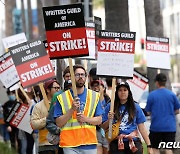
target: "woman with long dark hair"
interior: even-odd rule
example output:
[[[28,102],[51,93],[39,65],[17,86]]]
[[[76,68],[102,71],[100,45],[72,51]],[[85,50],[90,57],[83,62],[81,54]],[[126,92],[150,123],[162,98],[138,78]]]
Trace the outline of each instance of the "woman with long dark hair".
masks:
[[[114,113],[110,112],[110,104],[106,107],[104,116],[103,117],[103,122],[102,126],[104,130],[107,130],[109,126],[109,120],[113,118],[113,123],[120,121],[119,130],[119,135],[115,138],[109,144],[109,152],[112,154],[129,154],[133,153],[138,154],[143,154],[143,149],[141,141],[139,137],[139,131],[142,136],[144,140],[147,145],[148,151],[149,154],[152,153],[151,145],[144,123],[146,120],[145,116],[142,110],[137,103],[134,102],[131,90],[130,89],[129,84],[126,82],[121,82],[116,88],[114,106]]]

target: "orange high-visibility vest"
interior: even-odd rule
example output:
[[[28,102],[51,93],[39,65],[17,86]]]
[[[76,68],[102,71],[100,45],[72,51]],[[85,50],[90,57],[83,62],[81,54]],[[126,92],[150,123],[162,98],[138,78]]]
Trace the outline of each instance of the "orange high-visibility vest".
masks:
[[[77,112],[75,110],[72,116],[68,121],[61,129],[60,137],[60,141],[59,145],[62,147],[76,147],[82,145],[88,145],[97,144],[96,130],[96,126],[85,123],[81,124],[77,121],[76,116]],[[96,108],[99,100],[99,93],[96,92],[89,89],[87,91],[85,107],[84,108],[83,114],[88,117],[93,117],[95,113]],[[73,98],[69,89],[63,93],[57,96],[57,98],[62,108],[62,113],[65,114],[71,108],[72,104]]]

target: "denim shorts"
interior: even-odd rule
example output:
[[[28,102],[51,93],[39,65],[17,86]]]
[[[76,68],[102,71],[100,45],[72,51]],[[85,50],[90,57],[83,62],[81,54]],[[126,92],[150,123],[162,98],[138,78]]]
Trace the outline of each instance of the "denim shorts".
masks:
[[[97,146],[101,146],[107,148],[108,148],[108,142],[104,135],[103,135],[101,130],[102,128],[99,129],[95,132],[97,132],[97,136],[98,144]]]

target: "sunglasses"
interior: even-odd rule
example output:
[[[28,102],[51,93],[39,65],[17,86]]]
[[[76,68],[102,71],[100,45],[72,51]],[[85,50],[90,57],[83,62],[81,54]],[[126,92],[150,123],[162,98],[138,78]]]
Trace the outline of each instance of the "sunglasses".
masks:
[[[61,88],[59,87],[50,87],[53,88],[56,90],[59,90]]]

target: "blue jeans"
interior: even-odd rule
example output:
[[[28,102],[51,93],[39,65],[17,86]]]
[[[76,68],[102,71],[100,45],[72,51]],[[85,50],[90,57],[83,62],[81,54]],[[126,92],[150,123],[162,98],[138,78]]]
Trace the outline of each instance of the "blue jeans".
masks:
[[[3,137],[3,138],[5,142],[10,140],[9,133],[7,130],[7,128],[5,124],[2,124],[2,131],[3,135],[2,133]]]

